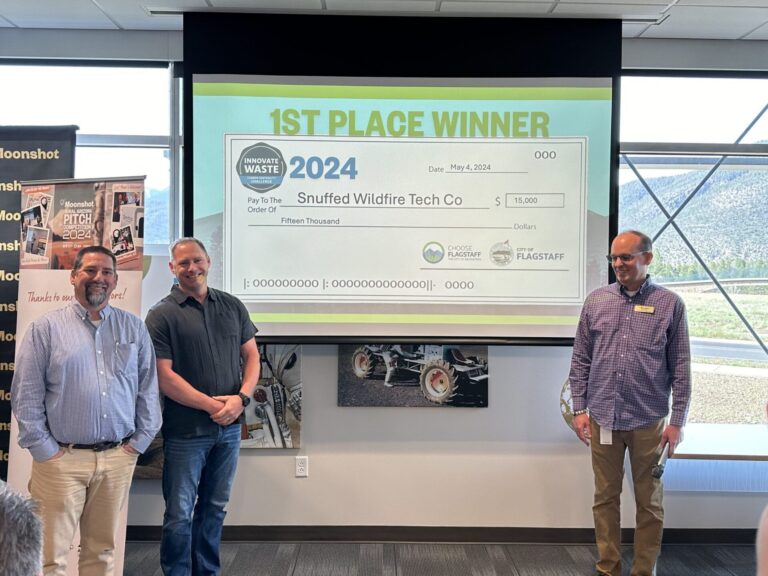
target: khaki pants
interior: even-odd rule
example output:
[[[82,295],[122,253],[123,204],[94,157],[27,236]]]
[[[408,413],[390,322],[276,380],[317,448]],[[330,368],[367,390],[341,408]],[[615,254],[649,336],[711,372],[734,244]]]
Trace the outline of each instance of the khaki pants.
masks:
[[[67,557],[79,522],[80,537],[79,576],[111,576],[114,572],[114,560],[115,534],[118,528],[119,514],[126,502],[137,457],[118,447],[101,452],[88,450],[66,449],[61,457],[43,462],[33,462],[32,472],[29,488],[32,497],[40,503],[44,527],[43,572],[57,576],[65,576]]]
[[[621,548],[620,495],[622,490],[625,452],[628,448],[634,488],[636,507],[636,524],[634,536],[634,559],[631,572],[631,576],[650,576],[654,574],[655,564],[660,550],[663,528],[662,484],[660,479],[653,478],[651,472],[659,454],[658,448],[665,423],[663,419],[648,427],[636,430],[612,432],[612,445],[600,444],[600,427],[593,419],[591,423],[592,439],[591,445],[592,463],[595,480],[595,493],[593,511],[598,552],[597,572],[613,576],[621,576]]]

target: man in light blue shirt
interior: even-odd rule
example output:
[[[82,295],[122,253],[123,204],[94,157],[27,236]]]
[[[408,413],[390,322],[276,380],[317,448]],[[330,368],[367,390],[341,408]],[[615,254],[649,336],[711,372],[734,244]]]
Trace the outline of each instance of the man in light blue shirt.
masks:
[[[143,322],[134,315],[109,305],[109,298],[117,283],[116,260],[109,250],[100,246],[82,248],[77,255],[71,275],[75,299],[70,305],[46,314],[31,324],[18,351],[12,387],[12,408],[19,424],[19,445],[30,450],[34,459],[30,484],[31,495],[40,503],[45,526],[43,569],[46,574],[65,575],[67,554],[79,523],[81,538],[79,572],[81,576],[114,574],[114,547],[120,512],[126,501],[137,456],[146,449],[160,428],[161,420],[154,349]]]

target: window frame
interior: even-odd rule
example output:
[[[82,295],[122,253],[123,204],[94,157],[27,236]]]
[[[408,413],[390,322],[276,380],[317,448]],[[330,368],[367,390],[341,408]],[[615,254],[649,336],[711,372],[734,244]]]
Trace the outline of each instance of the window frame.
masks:
[[[741,133],[735,143],[710,142],[704,143],[674,142],[619,142],[619,158],[616,166],[627,166],[632,169],[648,193],[648,186],[636,169],[637,166],[655,166],[666,169],[672,167],[676,169],[694,167],[696,163],[695,156],[710,156],[716,160],[715,168],[703,179],[702,184],[723,164],[732,169],[742,167],[746,169],[768,164],[768,144],[740,143],[758,121],[768,116],[768,99],[766,106]],[[714,79],[768,79],[768,74],[761,73],[721,72],[704,73],[693,70],[622,70],[622,77]],[[729,454],[719,452],[705,453],[701,450],[685,453],[684,443],[678,456],[683,459],[768,461],[768,454],[744,454],[733,448]],[[718,279],[687,241],[681,230],[677,232],[704,268],[719,291],[732,307],[753,337],[766,353],[768,361],[768,348],[765,340],[758,335],[730,298]],[[659,232],[647,231],[656,234],[662,233],[668,226],[675,227],[674,220],[684,209],[687,202],[695,196],[695,190],[671,216]],[[617,187],[615,191],[617,202],[616,210],[617,218],[621,216],[619,207],[620,191],[619,179],[616,177]],[[738,161],[726,162],[729,157],[745,158],[749,161]],[[633,155],[642,156],[642,162],[633,163]],[[679,165],[670,164],[671,160],[679,160]],[[768,479],[762,489],[768,491]]]
[[[166,255],[169,243],[180,235],[182,218],[180,197],[182,190],[181,158],[183,146],[180,119],[182,115],[181,104],[181,63],[168,61],[98,60],[87,60],[65,59],[61,60],[41,59],[8,59],[0,58],[0,66],[51,67],[64,67],[133,69],[150,68],[167,70],[169,86],[167,103],[170,118],[167,136],[124,134],[98,134],[76,133],[76,148],[135,148],[168,150],[169,165],[169,218],[166,243],[144,244],[144,253],[148,255]]]

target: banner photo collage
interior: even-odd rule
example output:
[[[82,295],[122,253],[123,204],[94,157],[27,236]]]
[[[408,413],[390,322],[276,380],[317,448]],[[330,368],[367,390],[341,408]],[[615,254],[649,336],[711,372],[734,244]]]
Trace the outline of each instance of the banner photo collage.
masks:
[[[70,270],[76,254],[81,248],[91,245],[101,245],[112,250],[116,257],[119,270],[141,270],[143,266],[144,177],[118,179],[57,181],[33,183],[24,186],[22,198],[21,227],[21,269],[36,269]]]

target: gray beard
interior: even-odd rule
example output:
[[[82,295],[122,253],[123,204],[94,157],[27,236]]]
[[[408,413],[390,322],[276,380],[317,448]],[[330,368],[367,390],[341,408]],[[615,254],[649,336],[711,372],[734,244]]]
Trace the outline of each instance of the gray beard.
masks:
[[[88,303],[92,306],[98,306],[105,302],[107,296],[106,292],[93,293],[86,291],[86,298]]]

